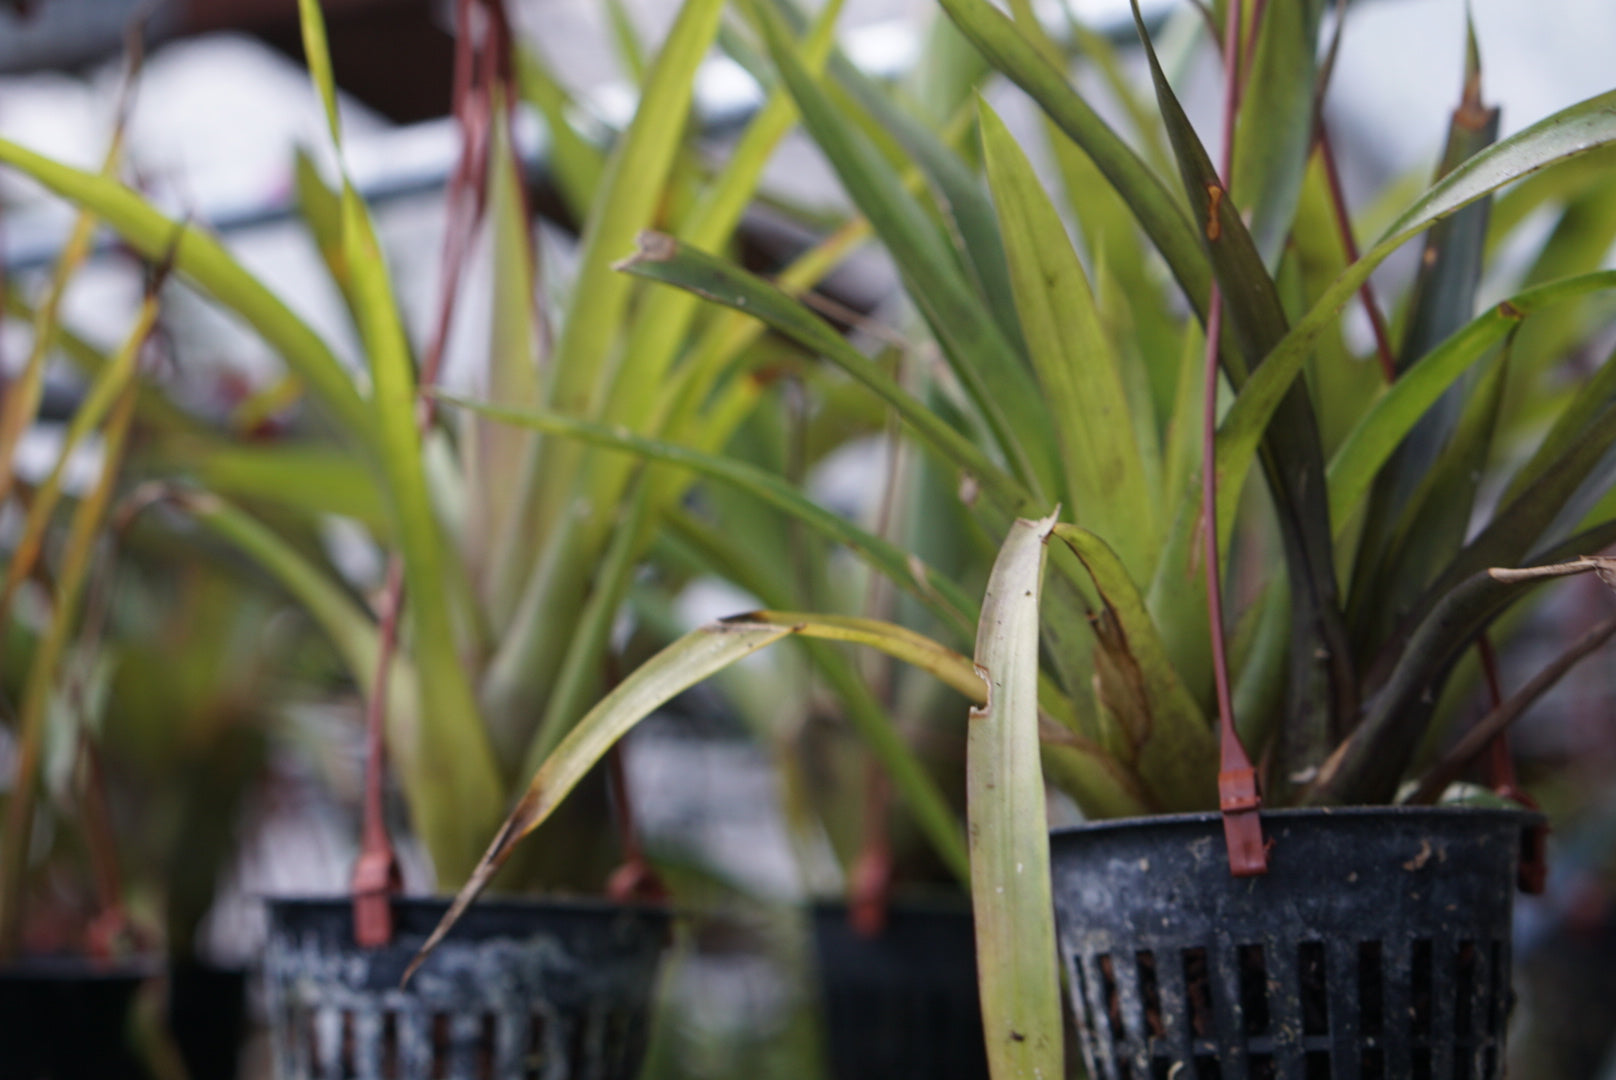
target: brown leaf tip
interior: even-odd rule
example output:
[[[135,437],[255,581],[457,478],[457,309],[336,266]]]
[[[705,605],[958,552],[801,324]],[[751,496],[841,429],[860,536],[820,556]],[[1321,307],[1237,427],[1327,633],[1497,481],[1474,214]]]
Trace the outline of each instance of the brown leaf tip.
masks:
[[[651,262],[667,262],[676,256],[679,243],[670,235],[654,230],[643,230],[636,237],[637,249],[634,253],[612,264],[612,269],[621,271],[630,270],[639,265]]]

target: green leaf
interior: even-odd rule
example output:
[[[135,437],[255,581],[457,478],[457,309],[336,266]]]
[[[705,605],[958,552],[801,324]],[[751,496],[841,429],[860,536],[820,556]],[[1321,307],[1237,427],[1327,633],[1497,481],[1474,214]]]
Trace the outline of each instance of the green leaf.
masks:
[[[686,0],[647,77],[633,121],[611,157],[585,226],[574,287],[553,356],[553,377],[546,396],[550,409],[587,418],[598,415],[610,377],[608,353],[621,328],[632,282],[612,272],[611,264],[632,249],[634,235],[653,224],[657,206],[678,149],[693,92],[695,71],[712,42],[723,0]]]
[[[483,395],[510,404],[535,408],[541,401],[540,375],[545,327],[537,292],[535,246],[526,212],[521,166],[512,148],[507,109],[493,108],[487,199],[487,214],[492,240],[493,275],[487,360],[481,374]],[[485,571],[494,558],[495,539],[516,536],[509,519],[515,511],[510,495],[521,483],[521,469],[531,449],[533,435],[469,415],[459,443],[461,473],[466,491],[465,548],[472,561]],[[486,607],[492,609],[493,584],[485,578],[481,582]]]
[[[32,338],[29,355],[20,373],[9,379],[0,409],[0,504],[9,499],[14,483],[17,445],[34,423],[43,395],[46,363],[59,320],[59,307],[69,285],[88,255],[97,224],[95,215],[80,211],[58,257],[45,293],[32,316]],[[120,126],[103,161],[103,177],[114,178],[121,156],[122,134]]]
[[[1152,499],[1140,497],[1149,490],[1117,357],[1107,337],[1087,279],[1058,214],[1026,158],[997,114],[983,102],[980,107],[983,152],[1008,256],[1015,301],[1045,401],[1045,410],[1056,419],[1065,483],[1061,494],[1070,499],[1073,518],[1126,554],[1129,573],[1144,579],[1155,562],[1159,542]]]
[[[1255,55],[1240,106],[1234,153],[1234,176],[1230,187],[1239,206],[1250,215],[1250,229],[1255,245],[1268,265],[1274,265],[1292,227],[1314,139],[1319,32],[1326,4],[1321,0],[1298,0],[1264,7]]]
[[[798,519],[830,539],[847,545],[950,625],[968,627],[975,622],[975,605],[957,586],[899,548],[828,511],[802,496],[797,488],[773,473],[737,460],[639,436],[623,430],[547,412],[511,409],[439,392],[436,396],[441,400],[516,425],[665,462],[735,486]]]
[[[496,873],[521,839],[540,826],[605,754],[641,720],[681,692],[759,650],[792,635],[815,633],[814,616],[802,617],[781,613],[758,613],[780,619],[780,624],[756,621],[747,616],[706,625],[682,637],[645,662],[601,699],[578,723],[541,766],[465,885],[406,973],[405,979],[437,944]],[[914,654],[912,633],[893,626],[886,635],[877,631],[883,624],[866,620],[863,638],[884,649],[889,643],[896,652]],[[846,636],[846,622],[829,628],[833,636]]]
[[[236,261],[218,241],[194,227],[184,226],[164,215],[134,191],[118,183],[52,161],[5,140],[0,140],[0,162],[15,168],[62,197],[95,212],[133,248],[148,260],[161,261],[172,246],[174,270],[204,293],[248,323],[281,358],[308,383],[345,435],[372,452],[377,449],[372,418],[350,375],[327,345],[271,291]]]
[[[802,115],[804,125],[833,166],[849,196],[870,221],[900,269],[909,296],[919,308],[1016,477],[1037,497],[1053,489],[1054,436],[1039,403],[1036,385],[1024,361],[967,280],[954,249],[905,190],[895,168],[839,109],[803,66],[770,8],[758,11],[776,65]]]
[[[98,479],[74,509],[53,592],[50,622],[32,655],[15,725],[15,758],[0,850],[0,958],[14,958],[21,943],[26,874],[34,832],[34,813],[50,706],[57,696],[59,667],[77,624],[98,538],[114,492],[134,412],[135,394],[127,382],[106,425]],[[148,310],[155,300],[147,297]]]
[[[1363,415],[1331,460],[1328,474],[1332,520],[1338,533],[1344,528],[1374,478],[1406,434],[1466,369],[1502,340],[1528,316],[1556,304],[1598,291],[1616,288],[1616,271],[1602,271],[1532,289],[1491,307],[1430,352],[1386,391]],[[1219,438],[1233,431],[1235,417],[1232,409]],[[1572,440],[1565,436],[1562,448]]]
[[[1171,664],[1142,598],[1117,553],[1102,538],[1085,529],[1059,523],[1052,532],[1072,549],[1091,577],[1102,601],[1103,609],[1089,614],[1096,626],[1097,648],[1107,662],[1096,662],[1098,691],[1103,705],[1117,716],[1131,744],[1123,759],[1133,767],[1161,811],[1201,810],[1216,804],[1213,763],[1218,755],[1213,728]]]
[[[403,563],[412,654],[422,699],[419,718],[422,755],[436,766],[428,786],[414,793],[416,807],[427,807],[416,823],[431,852],[437,873],[456,880],[473,867],[480,840],[499,818],[502,803],[500,775],[475,696],[461,659],[450,594],[450,551],[436,514],[426,476],[413,360],[396,302],[388,269],[367,208],[344,173],[340,207],[344,264],[351,275],[355,314],[373,382],[371,402],[395,538]],[[325,43],[315,0],[302,0],[304,42],[312,76],[326,101],[334,139],[339,138],[328,57],[313,56]]]
[[[1218,464],[1220,492],[1232,500],[1238,493],[1237,483],[1250,466],[1259,439],[1280,400],[1294,380],[1316,337],[1335,319],[1372,272],[1402,244],[1437,221],[1503,185],[1616,142],[1616,90],[1573,105],[1470,158],[1408,207],[1367,253],[1343,272],[1313,307],[1274,348],[1246,386],[1220,426]]]
[[[351,517],[379,536],[388,535],[389,513],[372,471],[350,455],[328,447],[293,443],[225,444],[210,440],[175,439],[163,445],[156,453],[156,467],[167,472],[190,475],[206,490],[225,497],[280,505],[310,516],[330,514]]]
[[[299,14],[305,60],[325,112],[330,135],[334,143],[341,144],[341,134],[334,78],[325,26],[319,0],[299,0]]]
[[[1394,535],[1407,520],[1408,502],[1449,446],[1473,380],[1465,377],[1426,410],[1376,478],[1362,521],[1349,615],[1360,657],[1394,619],[1393,613],[1414,598],[1403,590],[1426,584],[1409,565],[1410,560],[1429,561],[1438,547],[1444,548],[1443,561],[1457,549],[1470,508],[1451,508],[1459,521],[1459,536],[1448,529],[1420,530],[1413,548]],[[1409,302],[1404,335],[1396,361],[1400,376],[1446,338],[1474,319],[1491,199],[1482,198],[1440,222],[1427,232],[1419,270]],[[1446,148],[1438,170],[1438,179],[1496,140],[1499,110],[1481,104],[1479,56],[1471,26],[1464,94],[1451,120]]]
[[[1307,802],[1316,805],[1390,803],[1425,732],[1446,677],[1459,657],[1470,648],[1476,636],[1507,607],[1547,579],[1503,582],[1484,570],[1463,579],[1459,585],[1441,593],[1440,600],[1430,607],[1400,653],[1401,658],[1376,696],[1365,718],[1331,759],[1307,795]],[[1551,565],[1604,549],[1616,541],[1616,522],[1605,522],[1534,557],[1528,566]]]
[[[1056,519],[1016,520],[995,563],[985,595],[974,660],[989,688],[985,705],[970,710],[967,777],[973,908],[976,929],[978,978],[990,1074],[1000,1078],[1063,1076],[1063,1035],[1045,801],[1038,727],[1039,607],[1045,544]]]
[[[62,492],[63,475],[74,453],[94,431],[98,429],[135,380],[138,356],[155,324],[159,309],[155,299],[148,296],[141,306],[134,325],[113,357],[98,373],[68,426],[50,473],[35,489],[28,503],[22,533],[12,548],[0,592],[0,627],[10,626],[11,603],[17,589],[35,570],[46,534]],[[41,346],[43,353],[50,336],[47,332]]]
[[[1446,446],[1426,470],[1422,481],[1407,498],[1378,558],[1362,559],[1366,568],[1361,594],[1366,598],[1361,627],[1368,642],[1378,642],[1407,612],[1407,606],[1461,549],[1471,522],[1483,472],[1491,452],[1509,370],[1513,339],[1507,337],[1502,347],[1480,371]],[[1358,592],[1361,584],[1355,575],[1354,590]]]
[[[518,43],[515,48],[517,84],[522,98],[544,117],[549,140],[546,158],[567,208],[579,222],[585,219],[606,170],[606,153],[580,133],[568,115],[575,105],[534,49]]]
[[[686,0],[645,80],[633,120],[612,153],[584,226],[573,287],[549,361],[543,399],[550,410],[582,418],[599,418],[610,395],[619,340],[627,318],[632,280],[612,271],[612,263],[632,250],[634,235],[655,223],[682,139],[693,93],[694,74],[713,41],[723,0]],[[542,642],[555,628],[545,612],[568,615],[576,603],[556,601],[555,574],[575,585],[584,570],[561,560],[593,558],[592,546],[561,526],[573,506],[584,463],[583,447],[535,439],[512,500],[509,528],[495,546],[500,558],[492,574],[493,622],[513,626],[501,651],[520,669],[533,671],[515,691],[522,709],[532,709],[558,657]]]
[[[1211,278],[1206,256],[1182,204],[1127,144],[1092,109],[1019,27],[985,0],[940,0],[943,9],[993,66],[1032,97],[1046,113],[1085,152],[1121,196],[1166,261],[1193,306],[1204,314]]]
[[[859,352],[824,319],[771,284],[713,256],[656,233],[641,235],[639,252],[617,265],[625,272],[669,284],[758,319],[833,363],[874,392],[943,460],[962,469],[1012,513],[1031,498],[1019,484],[993,463],[969,440],[908,393],[896,381]]]
[[[1262,462],[1274,502],[1290,580],[1295,644],[1287,686],[1287,717],[1273,774],[1282,778],[1319,763],[1357,710],[1356,682],[1345,624],[1340,611],[1320,438],[1312,404],[1303,387],[1294,386],[1276,406],[1276,420],[1262,435]],[[1277,290],[1235,205],[1168,83],[1135,2],[1134,15],[1193,216],[1200,221],[1237,348],[1231,351],[1227,339],[1220,343],[1219,361],[1237,391],[1286,332],[1286,319]],[[1180,527],[1193,520],[1186,507],[1178,516]]]

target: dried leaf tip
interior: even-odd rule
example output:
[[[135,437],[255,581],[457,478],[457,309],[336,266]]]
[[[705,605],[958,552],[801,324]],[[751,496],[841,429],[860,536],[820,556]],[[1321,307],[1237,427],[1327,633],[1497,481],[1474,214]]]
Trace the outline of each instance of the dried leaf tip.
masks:
[[[630,270],[639,265],[651,262],[665,262],[674,258],[678,250],[678,242],[673,236],[654,230],[643,230],[636,237],[637,249],[634,253],[612,264],[614,270],[623,271]]]

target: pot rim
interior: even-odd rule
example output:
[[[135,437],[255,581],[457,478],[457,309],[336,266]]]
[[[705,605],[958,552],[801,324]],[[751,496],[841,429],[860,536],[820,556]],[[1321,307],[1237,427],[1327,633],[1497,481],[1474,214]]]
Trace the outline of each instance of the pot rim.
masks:
[[[654,917],[671,918],[678,914],[676,909],[665,903],[634,901],[614,901],[604,897],[582,896],[497,896],[477,899],[467,909],[468,913],[475,910],[496,911],[512,914],[561,912],[583,914],[616,914],[631,912]],[[265,905],[293,909],[313,909],[351,906],[355,898],[354,893],[333,893],[257,894],[252,898]],[[448,894],[425,895],[399,895],[391,898],[393,904],[416,908],[448,908],[455,898]]]
[[[78,953],[53,953],[49,954],[25,954],[0,965],[0,982],[48,981],[53,982],[119,982],[128,981],[141,982],[161,976],[166,967],[164,957],[157,953],[141,953],[113,958],[97,958]]]
[[[1546,823],[1547,819],[1542,813],[1522,807],[1476,806],[1455,805],[1419,806],[1379,804],[1333,807],[1288,807],[1259,810],[1262,821],[1280,821],[1377,818],[1422,818],[1435,821],[1495,817],[1511,819],[1524,826]],[[1219,811],[1194,812],[1102,819],[1050,830],[1051,839],[1089,836],[1100,832],[1161,826],[1202,825],[1221,827],[1222,815]]]

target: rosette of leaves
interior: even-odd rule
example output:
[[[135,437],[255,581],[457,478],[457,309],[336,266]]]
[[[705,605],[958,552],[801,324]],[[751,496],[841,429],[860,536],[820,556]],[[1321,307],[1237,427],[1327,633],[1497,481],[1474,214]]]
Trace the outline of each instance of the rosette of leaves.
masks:
[[[917,664],[971,698],[968,832],[988,1034],[995,1075],[1059,1075],[1061,1056],[1042,791],[1047,780],[1096,817],[1216,808],[1219,715],[1204,574],[1204,464],[1215,481],[1217,576],[1228,584],[1232,715],[1262,768],[1268,805],[1388,802],[1425,764],[1418,751],[1454,714],[1440,707],[1457,664],[1542,577],[1490,573],[1595,553],[1616,538],[1606,467],[1616,434],[1611,365],[1588,364],[1609,311],[1610,144],[1616,137],[1616,93],[1593,97],[1497,141],[1474,47],[1440,167],[1398,210],[1369,225],[1349,214],[1335,177],[1334,149],[1321,116],[1331,57],[1322,3],[1208,9],[1227,26],[1232,170],[1215,167],[1140,26],[1151,85],[1112,84],[1129,130],[1111,126],[1079,91],[1027,3],[1006,14],[982,0],[941,0],[954,29],[1037,106],[1061,193],[1054,196],[994,108],[966,99],[966,125],[931,127],[834,55],[821,73],[803,62],[799,15],[780,0],[746,3],[760,73],[794,100],[804,125],[890,257],[942,371],[921,393],[899,384],[809,309],[718,255],[656,235],[624,267],[763,321],[881,399],[956,496],[927,527],[963,537],[1009,537],[970,566],[938,567],[827,512],[745,463],[547,413],[474,405],[480,414],[701,471],[783,508],[857,553],[930,616],[914,628],[853,618],[761,611],[700,630],[652,659],[601,700],[541,767],[462,897],[468,898],[620,735],[667,697],[773,641],[802,636],[860,642]],[[1383,310],[1369,288],[1372,272],[1411,243],[1422,252],[1414,279]],[[1521,270],[1488,261],[1539,210],[1560,221]],[[1220,376],[1210,437],[1201,428],[1207,327]],[[1361,302],[1381,332],[1370,350],[1342,331],[1342,311]],[[1099,40],[1079,34],[1090,62],[1115,70]],[[988,579],[982,604],[960,583]],[[1506,299],[1481,303],[1486,276]],[[1592,648],[1582,640],[1555,667]]]

